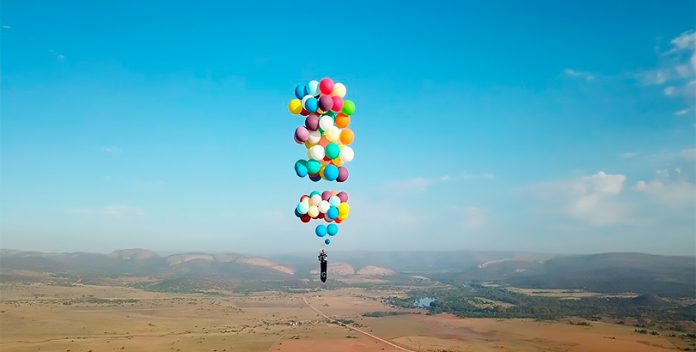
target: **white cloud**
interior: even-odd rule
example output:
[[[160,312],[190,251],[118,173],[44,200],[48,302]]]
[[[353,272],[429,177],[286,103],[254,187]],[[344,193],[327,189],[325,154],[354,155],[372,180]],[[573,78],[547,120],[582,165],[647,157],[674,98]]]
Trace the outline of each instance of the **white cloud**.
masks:
[[[673,86],[669,86],[664,88],[664,95],[667,96],[673,96],[675,94],[676,88]]]
[[[475,229],[479,229],[483,228],[488,225],[489,219],[488,212],[486,209],[478,207],[466,207],[463,212],[463,224],[466,228]]]
[[[115,219],[127,219],[141,217],[144,215],[143,211],[141,208],[124,205],[110,205],[103,208],[102,213],[104,216]]]
[[[682,109],[675,112],[676,117],[677,116],[685,116],[688,112],[689,114],[690,109]]]
[[[433,184],[470,180],[490,180],[495,178],[495,174],[489,172],[481,173],[475,173],[464,172],[453,175],[445,175],[438,177],[416,177],[404,180],[387,182],[385,186],[389,191],[401,193],[406,192],[423,192],[429,189]]]
[[[696,147],[692,148],[682,149],[679,154],[680,158],[681,158],[688,161],[696,161]]]
[[[628,152],[624,152],[619,155],[622,158],[629,159],[634,157],[638,155],[637,154],[636,152],[630,152],[626,151]]]
[[[563,72],[565,76],[572,78],[582,79],[589,82],[590,81],[594,81],[595,77],[592,73],[585,71],[581,71],[568,68],[566,68]]]
[[[113,145],[109,145],[111,146],[106,146],[102,148],[102,151],[109,154],[117,154],[121,153],[122,149],[120,147]]]
[[[603,226],[623,222],[631,211],[629,204],[617,200],[617,196],[622,192],[626,179],[625,175],[617,174],[610,174],[600,171],[595,174],[564,181],[555,181],[536,184],[529,189],[538,196],[555,198],[559,203],[559,207],[565,215],[593,226]]]

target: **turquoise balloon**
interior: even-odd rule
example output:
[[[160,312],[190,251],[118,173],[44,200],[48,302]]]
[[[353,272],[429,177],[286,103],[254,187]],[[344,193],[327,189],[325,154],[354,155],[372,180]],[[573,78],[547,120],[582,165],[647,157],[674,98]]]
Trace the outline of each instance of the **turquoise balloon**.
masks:
[[[310,198],[314,196],[314,195],[318,195],[321,196],[321,193],[317,191],[312,191],[309,196]]]
[[[340,153],[340,149],[338,145],[338,144],[331,142],[325,148],[325,155],[330,159],[334,159],[338,157]]]
[[[325,239],[324,243],[327,245],[329,245],[331,243],[330,239],[326,238],[328,239]]]
[[[299,203],[296,209],[297,213],[304,215],[305,214],[308,212],[308,205],[306,202],[302,202],[300,203]]]
[[[337,207],[332,207],[334,206],[330,207],[326,214],[326,217],[329,219],[335,219],[339,216],[339,212]]]
[[[338,233],[338,229],[339,229],[337,225],[332,223],[327,226],[327,231],[328,235],[333,236],[334,236]]]
[[[298,177],[304,177],[308,175],[307,162],[304,160],[297,160],[295,164],[295,170]]]
[[[309,174],[311,175],[318,174],[321,168],[321,164],[318,160],[311,159],[307,161],[306,166]]]
[[[327,227],[324,225],[317,225],[315,229],[315,233],[318,237],[322,237],[326,236],[327,232]]]
[[[334,181],[338,178],[339,172],[338,168],[334,165],[330,164],[325,167],[324,172],[324,176],[326,180],[330,181]]]

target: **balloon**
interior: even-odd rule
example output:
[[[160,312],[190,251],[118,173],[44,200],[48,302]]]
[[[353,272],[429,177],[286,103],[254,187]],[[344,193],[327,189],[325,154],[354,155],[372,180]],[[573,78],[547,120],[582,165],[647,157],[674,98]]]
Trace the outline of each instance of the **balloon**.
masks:
[[[326,156],[330,159],[334,159],[338,157],[340,152],[340,148],[337,144],[332,142],[333,143],[330,143],[326,146],[325,151]]]
[[[303,202],[302,202],[297,205],[296,210],[298,213],[303,215],[307,213],[309,208],[308,204]]]
[[[350,117],[347,115],[341,113],[337,115],[335,121],[335,125],[340,128],[346,128],[350,123]]]
[[[304,96],[308,95],[307,88],[304,84],[299,84],[301,85],[297,85],[295,89],[295,95],[298,99],[302,99]]]
[[[307,87],[307,94],[314,96],[318,96],[320,93],[319,86],[319,82],[315,80],[311,80],[313,81],[308,82]]]
[[[324,178],[329,181],[333,181],[337,179],[338,175],[338,169],[335,165],[329,164],[325,166],[324,173]]]
[[[309,158],[316,160],[321,160],[324,158],[325,154],[324,147],[323,147],[319,145],[315,145],[308,149],[308,154]]]
[[[308,223],[311,219],[311,217],[309,215],[305,214],[299,219],[304,223]]]
[[[343,214],[348,215],[350,211],[350,207],[348,203],[344,202],[342,202],[338,207],[339,214]]]
[[[317,225],[315,229],[315,233],[318,237],[322,237],[326,236],[327,232],[327,229],[325,225]]]
[[[319,203],[318,208],[321,213],[326,213],[330,207],[330,205],[328,201],[327,200],[323,200]]]
[[[340,140],[341,129],[335,126],[331,126],[329,129],[325,130],[325,135],[327,139],[328,140],[332,142],[339,142]]]
[[[330,93],[334,96],[337,96],[343,98],[346,94],[346,88],[344,84],[340,83],[335,83],[333,88],[334,88],[332,93]]]
[[[346,128],[341,131],[340,136],[340,140],[343,144],[347,145],[352,143],[354,139],[354,135],[353,131],[347,128]]]
[[[331,127],[335,126],[334,125],[334,122],[332,117],[328,116],[324,115],[326,116],[322,116],[319,121],[319,127],[323,130],[325,131]]]
[[[339,174],[336,180],[338,182],[344,182],[348,179],[349,175],[348,169],[345,167],[339,167],[338,170],[339,170]]]
[[[325,239],[324,243],[326,244],[324,245],[329,245],[331,243],[330,239],[326,238],[328,239]]]
[[[345,147],[341,148],[340,155],[341,160],[345,163],[347,163],[353,160],[354,158],[354,152],[352,148],[348,146],[343,146]]]
[[[300,115],[304,116],[308,116],[310,113],[303,108],[302,107],[302,111],[301,109]]]
[[[330,206],[334,207],[338,207],[341,203],[340,199],[338,196],[334,195],[335,196],[330,197],[329,202]]]
[[[305,120],[305,124],[306,128],[310,131],[315,131],[318,129],[319,125],[319,117],[316,115],[309,115]]]
[[[322,136],[321,137],[321,132],[317,131],[309,131],[309,136],[307,140],[307,142],[308,142],[313,145],[318,143],[320,140]]]
[[[321,195],[321,193],[317,191],[313,191],[309,194],[309,198],[310,198],[316,195]]]
[[[340,112],[342,109],[344,102],[343,103],[343,98],[339,96],[333,96],[332,99],[332,105],[331,110],[333,110],[335,112]]]
[[[334,219],[338,217],[339,215],[339,211],[337,207],[333,206],[331,207],[330,207],[325,216],[330,219]]]
[[[321,196],[317,191],[316,193],[311,196],[310,197],[309,202],[310,206],[318,206],[321,201],[322,201]]]
[[[344,103],[342,110],[342,112],[346,114],[347,115],[351,115],[354,113],[355,109],[355,105],[353,101],[349,100],[345,100]]]
[[[299,126],[295,131],[295,138],[300,141],[303,142],[307,141],[309,137],[309,131],[303,126]]]
[[[340,215],[339,214],[339,218],[335,219],[334,221],[338,224],[343,223],[341,222],[345,219],[341,219]]]
[[[334,102],[332,96],[328,96],[324,95],[326,96],[321,96],[319,99],[319,107],[324,111],[328,111],[332,109]]]
[[[338,232],[339,227],[335,224],[331,224],[327,225],[327,234],[330,236],[335,236]]]
[[[324,191],[323,193],[322,191],[321,197],[322,195],[322,200],[324,200],[328,201],[328,200],[332,195],[333,194],[329,191]]]
[[[289,102],[288,107],[289,111],[293,114],[298,114],[302,112],[303,106],[302,102],[298,99],[293,99]]]
[[[301,160],[296,161],[295,165],[295,169],[297,176],[301,177],[305,177],[308,174],[307,163],[306,161],[301,159]]]
[[[346,203],[348,200],[348,194],[346,192],[342,191],[337,194],[337,195],[342,203]],[[323,198],[323,193],[322,196]],[[340,208],[339,209],[340,211]]]
[[[308,95],[303,100],[303,105],[306,110],[311,113],[313,113],[317,111],[318,107],[318,101],[317,99],[313,97]],[[344,108],[345,110],[345,106],[344,104]]]
[[[318,161],[313,159],[309,159],[306,163],[307,170],[309,175],[315,175],[319,173],[321,167],[321,163]]]
[[[320,140],[318,144],[325,148],[330,142],[326,136],[323,136]]]
[[[308,212],[306,213],[311,217],[316,219],[319,214],[319,210],[317,206],[315,205],[313,205],[308,208]]]
[[[334,82],[329,78],[325,78],[320,81],[319,85],[320,91],[322,94],[329,95],[331,94],[334,88]]]
[[[316,182],[320,181],[322,179],[321,176],[317,175],[310,175],[309,178],[311,181]]]

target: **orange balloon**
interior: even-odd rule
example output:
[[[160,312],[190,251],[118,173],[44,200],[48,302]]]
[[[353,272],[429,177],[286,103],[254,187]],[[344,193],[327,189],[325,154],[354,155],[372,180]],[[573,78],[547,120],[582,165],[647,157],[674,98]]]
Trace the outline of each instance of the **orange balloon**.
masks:
[[[322,147],[326,147],[329,143],[328,139],[324,136],[322,136],[318,144],[322,146]]]
[[[350,116],[341,113],[336,116],[335,123],[338,128],[343,128],[347,127],[350,123]]]
[[[354,139],[354,134],[352,130],[346,128],[341,131],[340,138],[341,143],[345,144],[346,145],[351,144]]]

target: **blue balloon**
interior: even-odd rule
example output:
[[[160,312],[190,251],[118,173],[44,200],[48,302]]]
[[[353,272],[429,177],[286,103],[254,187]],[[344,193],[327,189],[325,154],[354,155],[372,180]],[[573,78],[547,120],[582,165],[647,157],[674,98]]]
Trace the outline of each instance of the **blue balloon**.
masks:
[[[307,86],[303,84],[298,84],[300,85],[297,85],[294,92],[296,97],[301,100],[304,96],[308,95],[308,91]]]
[[[309,97],[305,102],[304,108],[309,112],[312,113],[316,112],[318,108],[318,101],[316,98],[312,97]]]
[[[320,175],[317,175],[313,176],[309,176],[310,180],[314,182],[317,182],[321,180],[321,176]]]
[[[295,164],[295,170],[298,177],[303,177],[307,176],[308,172],[308,171],[305,160],[298,160]]]
[[[306,202],[302,202],[297,205],[296,210],[299,214],[303,214],[301,215],[307,214],[309,206],[308,205]]]
[[[329,208],[329,209],[326,213],[326,217],[329,219],[335,219],[338,217],[339,213],[338,208],[333,206]]]
[[[330,239],[326,238],[328,239],[325,239],[324,243],[327,245],[329,245],[331,243]]]
[[[333,236],[334,236],[338,233],[338,229],[339,229],[337,225],[332,223],[327,226],[327,231],[328,235]]]
[[[327,232],[327,230],[326,226],[322,225],[317,225],[315,229],[315,233],[318,237],[322,237],[326,236]]]
[[[300,214],[297,208],[294,211],[295,215],[299,218],[300,218],[304,215],[302,214]]]
[[[325,167],[324,172],[324,177],[329,181],[334,181],[338,178],[339,172],[338,168],[334,165],[333,164],[329,164]]]

